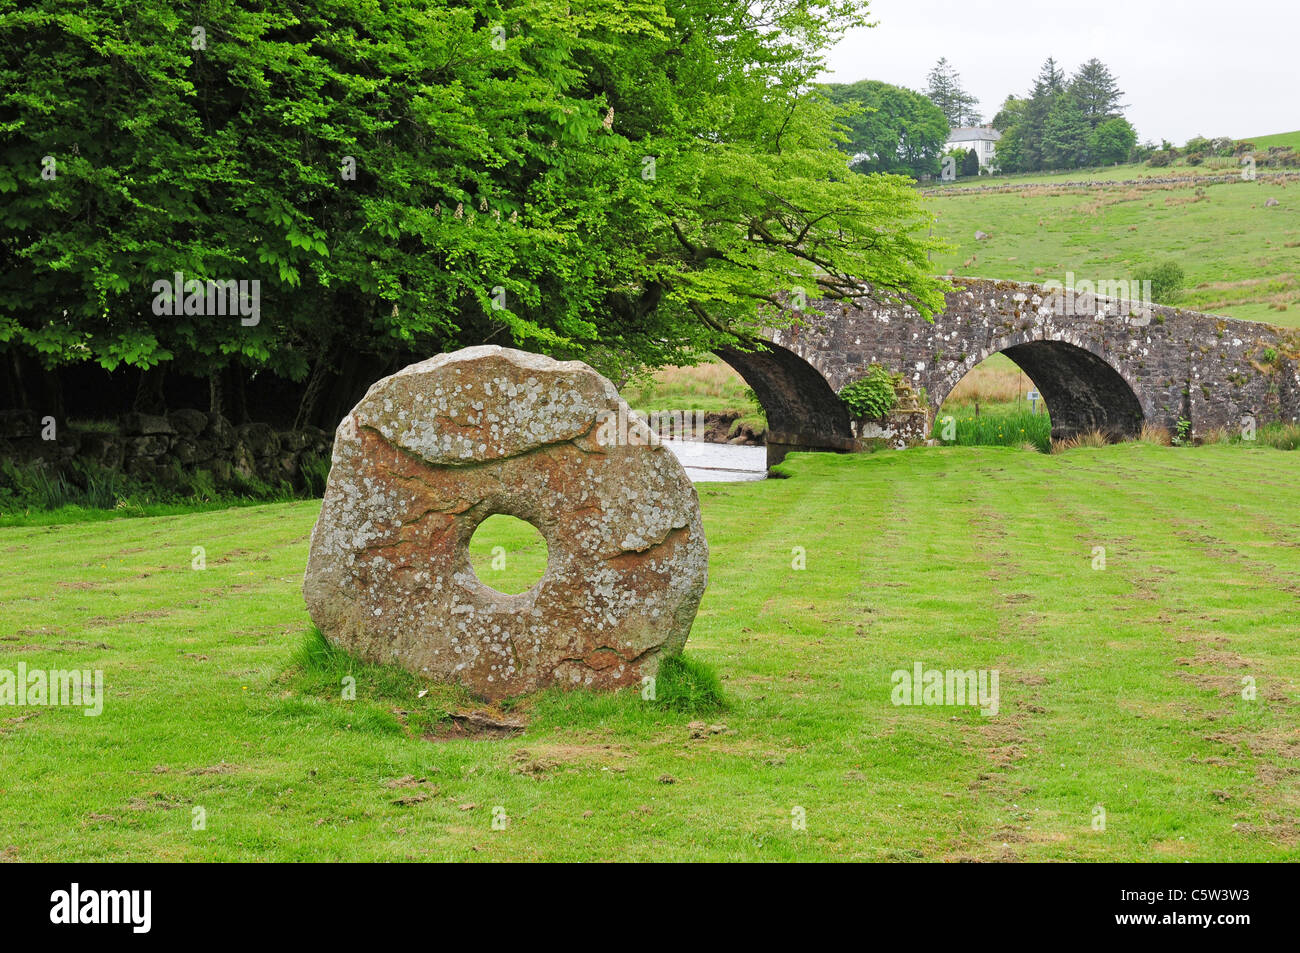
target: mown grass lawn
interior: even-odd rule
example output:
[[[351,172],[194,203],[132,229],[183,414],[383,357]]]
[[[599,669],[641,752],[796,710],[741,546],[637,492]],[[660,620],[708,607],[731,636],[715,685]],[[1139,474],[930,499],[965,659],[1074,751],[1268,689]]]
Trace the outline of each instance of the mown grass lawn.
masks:
[[[649,704],[636,695],[547,694],[515,705],[508,716],[529,723],[522,735],[494,740],[425,740],[447,711],[474,706],[457,693],[384,670],[356,668],[356,701],[342,700],[337,663],[303,668],[308,624],[298,589],[317,503],[305,502],[156,518],[0,530],[0,668],[103,668],[107,698],[97,719],[69,709],[0,709],[0,856],[15,860],[750,859],[983,860],[1294,860],[1300,858],[1300,487],[1294,454],[1236,447],[1179,449],[1130,444],[1054,455],[992,448],[934,448],[859,456],[792,456],[786,480],[701,486],[712,577],[687,652],[721,678],[730,709],[696,714]],[[1000,671],[1000,711],[891,705],[891,672],[913,666]],[[191,569],[194,546],[206,548],[206,570]],[[1243,677],[1255,679],[1257,698],[1242,698]],[[1105,831],[1092,828],[1096,807],[1105,808]],[[806,830],[791,824],[796,807],[806,812]],[[807,569],[792,569],[801,546]]]

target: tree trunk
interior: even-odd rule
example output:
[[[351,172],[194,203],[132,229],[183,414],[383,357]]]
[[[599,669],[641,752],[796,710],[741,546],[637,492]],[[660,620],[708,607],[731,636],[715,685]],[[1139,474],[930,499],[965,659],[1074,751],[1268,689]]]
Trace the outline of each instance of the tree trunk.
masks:
[[[233,422],[240,425],[250,422],[246,398],[244,369],[237,365],[229,369],[232,379],[231,395],[232,411],[234,418]]]
[[[3,383],[3,389],[0,393],[0,406],[17,409],[22,406],[20,389],[19,385],[20,379],[18,361],[16,353],[7,354],[7,359],[0,363],[0,379]]]
[[[293,425],[293,430],[299,430],[304,426],[312,423],[315,411],[326,381],[330,374],[329,363],[326,355],[322,354],[317,360],[308,379],[307,384],[300,401]]]
[[[63,396],[62,381],[57,369],[40,368],[40,386],[39,407],[33,408],[41,418],[48,416],[54,417],[60,429],[66,424],[66,411]]]
[[[159,415],[166,414],[166,402],[163,389],[167,366],[161,364],[141,371],[132,409],[138,412]]]
[[[220,415],[223,413],[223,400],[221,375],[221,371],[214,371],[208,375],[209,393],[209,413]]]
[[[11,353],[12,376],[11,381],[13,400],[12,406],[18,409],[31,410],[31,396],[28,392],[28,388],[23,371],[23,362],[16,351]]]

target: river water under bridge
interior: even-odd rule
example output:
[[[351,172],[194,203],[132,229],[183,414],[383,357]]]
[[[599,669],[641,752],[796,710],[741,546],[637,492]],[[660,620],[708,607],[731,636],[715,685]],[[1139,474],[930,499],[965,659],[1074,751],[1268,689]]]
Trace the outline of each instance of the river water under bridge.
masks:
[[[767,451],[763,446],[745,446],[689,441],[665,440],[664,444],[675,454],[683,465],[692,482],[732,482],[765,479]]]

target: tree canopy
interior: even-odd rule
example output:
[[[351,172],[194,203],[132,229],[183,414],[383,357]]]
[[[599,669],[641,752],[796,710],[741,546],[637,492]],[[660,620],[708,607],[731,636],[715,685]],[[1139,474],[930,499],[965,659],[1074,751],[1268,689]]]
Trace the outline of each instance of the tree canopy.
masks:
[[[510,0],[323,0],[279,5],[250,0],[196,0],[186,10],[164,0],[0,0],[0,347],[39,355],[48,366],[79,362],[147,368],[162,362],[199,377],[232,364],[297,379],[349,352],[423,355],[467,343],[510,343],[559,355],[653,364],[676,362],[789,317],[787,295],[854,297],[868,284],[877,295],[910,301],[927,313],[942,305],[941,285],[928,274],[923,211],[905,178],[851,172],[842,153],[844,110],[814,84],[825,50],[848,27],[865,25],[866,10],[853,0]],[[198,280],[257,280],[261,287],[260,321],[155,312],[153,284],[176,273]]]
[[[848,140],[843,147],[849,154],[852,167],[857,171],[895,173],[917,177],[938,174],[940,158],[949,130],[948,122],[942,111],[925,96],[908,89],[873,80],[864,80],[852,84],[827,86],[832,102],[862,107],[846,118]]]
[[[1093,161],[1102,164],[1120,163],[1126,161],[1134,151],[1137,143],[1136,131],[1123,117],[1116,117],[1099,123],[1090,133],[1089,150]]]
[[[1015,172],[1078,168],[1082,166],[1115,163],[1128,159],[1136,144],[1136,132],[1122,115],[1121,92],[1110,70],[1096,58],[1087,60],[1069,79],[1051,56],[1043,64],[1026,99],[1009,96],[993,121],[1003,136],[997,147],[997,164],[1001,171]]]

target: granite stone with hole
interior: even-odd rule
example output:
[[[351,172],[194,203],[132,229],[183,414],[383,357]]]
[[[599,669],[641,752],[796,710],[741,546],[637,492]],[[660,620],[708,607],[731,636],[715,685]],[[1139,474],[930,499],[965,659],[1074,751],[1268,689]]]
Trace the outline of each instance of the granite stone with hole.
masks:
[[[433,357],[377,382],[337,428],[330,477],[312,541],[303,590],[312,619],[330,641],[371,662],[393,663],[432,679],[457,682],[478,696],[496,700],[554,685],[618,688],[654,675],[662,658],[681,652],[707,582],[707,553],[697,494],[676,458],[631,414],[611,383],[587,366],[492,345]],[[548,563],[541,581],[522,594],[504,594],[480,582],[469,560],[468,543],[480,521],[500,512],[536,525],[548,547]]]

